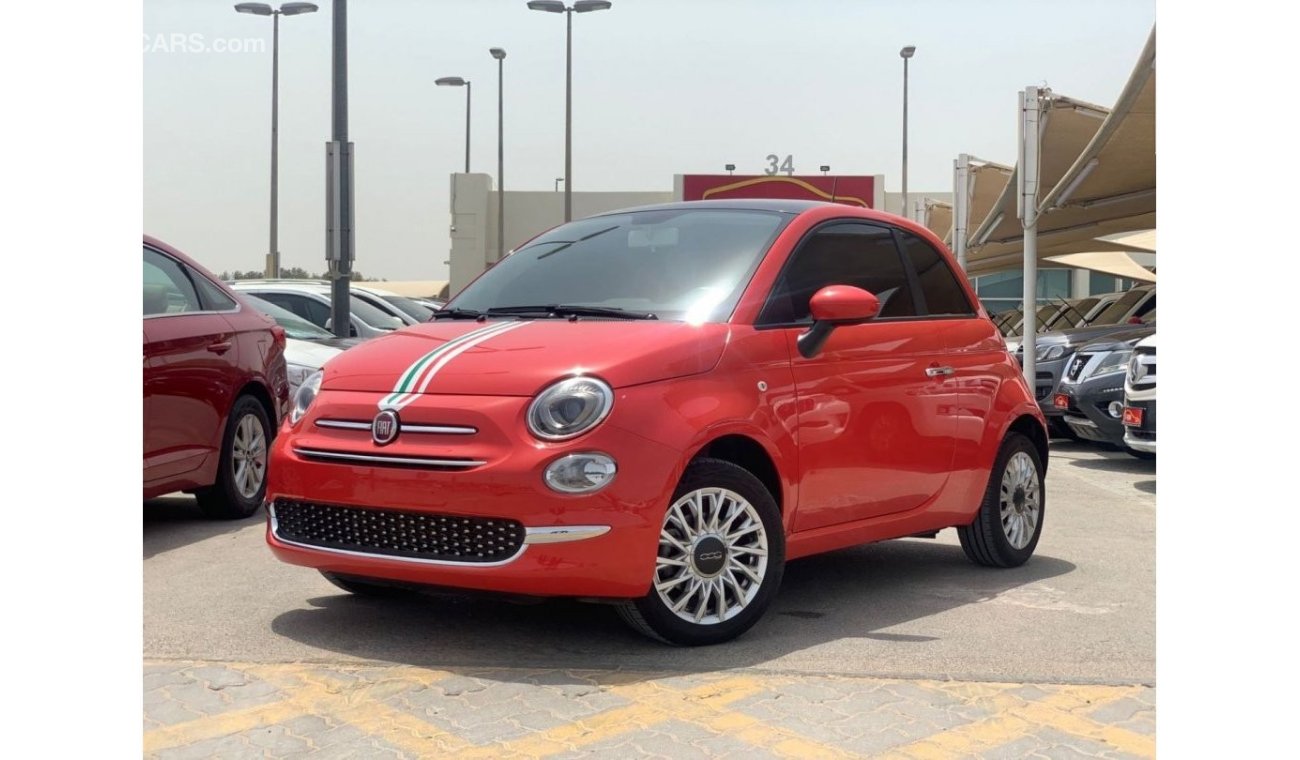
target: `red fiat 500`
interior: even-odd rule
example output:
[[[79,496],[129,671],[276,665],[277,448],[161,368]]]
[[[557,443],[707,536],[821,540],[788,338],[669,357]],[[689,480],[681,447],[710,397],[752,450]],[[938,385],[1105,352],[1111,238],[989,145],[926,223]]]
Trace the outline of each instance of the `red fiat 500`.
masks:
[[[1019,566],[1033,553],[1042,528],[1047,437],[1038,406],[998,333],[939,240],[926,230],[897,216],[835,204],[783,201],[716,201],[670,204],[607,214],[565,224],[530,241],[487,271],[426,323],[351,348],[302,385],[271,454],[268,544],[281,560],[318,569],[345,590],[365,594],[409,584],[613,600],[630,625],[678,645],[730,640],[753,625],[772,601],[787,560],[847,546],[956,528],[967,556],[979,565]]]

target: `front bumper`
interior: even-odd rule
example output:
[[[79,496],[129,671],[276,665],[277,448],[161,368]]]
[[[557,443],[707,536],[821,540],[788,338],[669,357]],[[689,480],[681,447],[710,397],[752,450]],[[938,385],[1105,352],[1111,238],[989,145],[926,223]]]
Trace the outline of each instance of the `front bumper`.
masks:
[[[269,464],[267,544],[279,560],[328,572],[421,584],[530,595],[635,598],[649,591],[663,510],[677,481],[680,453],[606,421],[593,432],[572,441],[550,444],[521,437],[514,427],[527,400],[446,397],[436,400],[438,422],[472,426],[478,433],[464,436],[404,435],[387,448],[373,445],[368,431],[316,427],[314,415],[275,439]],[[393,510],[433,519],[462,517],[514,521],[522,525],[527,537],[515,554],[490,563],[425,559],[309,545],[288,540],[278,529],[274,504],[281,499],[352,508]],[[565,495],[550,490],[543,482],[544,469],[555,459],[579,451],[602,451],[617,460],[618,474],[606,487],[590,495]],[[367,456],[422,456],[473,461],[454,470],[361,460],[331,460],[299,453],[303,450],[345,451]],[[357,417],[362,411],[347,409],[353,399],[335,393],[330,414]],[[402,411],[402,421],[420,422],[422,400]]]
[[[1055,392],[1068,396],[1070,403],[1069,409],[1063,410],[1057,409],[1058,413],[1063,412],[1065,422],[1081,439],[1120,446],[1124,445],[1124,430],[1120,419],[1111,416],[1106,409],[1113,402],[1124,402],[1124,374],[1119,372],[1086,379],[1080,383],[1061,382]]]
[[[1125,427],[1123,440],[1125,445],[1138,451],[1152,453],[1156,453],[1156,401],[1153,399],[1145,401],[1140,401],[1129,399],[1126,406],[1143,409],[1143,420],[1141,426]]]

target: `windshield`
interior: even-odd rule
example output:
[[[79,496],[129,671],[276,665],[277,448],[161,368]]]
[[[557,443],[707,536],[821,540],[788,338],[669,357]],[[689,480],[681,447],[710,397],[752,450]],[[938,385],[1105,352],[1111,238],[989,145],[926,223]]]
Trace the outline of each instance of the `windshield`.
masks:
[[[396,329],[406,326],[400,319],[387,313],[359,297],[354,293],[350,297],[351,311],[352,315],[365,324],[371,327],[381,329]]]
[[[641,211],[607,215],[565,224],[534,239],[496,264],[444,308],[482,312],[492,308],[550,305],[602,307],[654,314],[661,320],[682,320],[698,323],[727,320],[768,246],[792,216],[773,212],[729,209],[696,208]]]
[[[1134,289],[1128,291],[1117,300],[1111,303],[1097,318],[1093,320],[1092,324],[1102,325],[1115,324],[1127,314],[1147,293],[1147,289]]]
[[[284,329],[287,337],[302,340],[316,340],[334,338],[333,334],[278,306],[248,293],[242,293],[241,297],[257,310],[271,317],[278,325]]]
[[[405,313],[419,322],[428,321],[429,317],[433,314],[434,310],[412,299],[406,297],[394,295],[384,295],[380,298]]]

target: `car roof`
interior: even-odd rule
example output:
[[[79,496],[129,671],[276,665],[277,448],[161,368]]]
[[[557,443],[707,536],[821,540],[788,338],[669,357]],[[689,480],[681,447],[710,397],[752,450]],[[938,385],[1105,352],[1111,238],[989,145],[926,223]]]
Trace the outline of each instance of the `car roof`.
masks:
[[[327,282],[312,280],[284,280],[271,279],[267,280],[238,280],[228,283],[232,287],[238,290],[283,290],[313,293],[328,292],[330,286]]]

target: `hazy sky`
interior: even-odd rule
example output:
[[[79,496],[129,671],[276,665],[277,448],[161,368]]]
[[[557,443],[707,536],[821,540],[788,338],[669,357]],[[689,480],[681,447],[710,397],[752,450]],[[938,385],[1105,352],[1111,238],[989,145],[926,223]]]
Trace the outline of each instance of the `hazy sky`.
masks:
[[[743,173],[761,173],[767,153],[791,154],[800,174],[829,163],[837,174],[884,174],[889,191],[899,190],[903,44],[918,46],[910,67],[909,190],[951,191],[951,161],[960,152],[1013,164],[1017,91],[1028,84],[1048,84],[1055,92],[1109,107],[1122,88],[1155,20],[1155,0],[614,0],[612,10],[574,16],[574,190],[672,190],[672,174],[718,172],[730,161]],[[356,270],[389,279],[446,279],[450,174],[464,167],[464,89],[434,87],[439,76],[462,76],[473,81],[472,170],[496,173],[496,72],[488,47],[506,47],[506,188],[548,190],[563,172],[564,98],[564,17],[527,10],[525,0],[353,0],[349,7],[350,135],[356,147]],[[213,0],[144,0],[144,231],[174,244],[213,270],[262,269],[268,236],[271,20],[234,12],[232,2]],[[280,245],[283,265],[324,270],[324,146],[330,135],[330,0],[319,0],[320,12],[282,19],[280,47]]]

